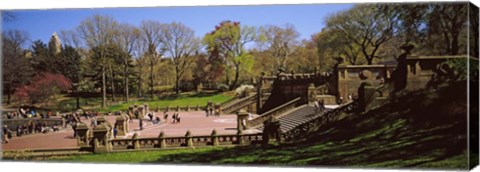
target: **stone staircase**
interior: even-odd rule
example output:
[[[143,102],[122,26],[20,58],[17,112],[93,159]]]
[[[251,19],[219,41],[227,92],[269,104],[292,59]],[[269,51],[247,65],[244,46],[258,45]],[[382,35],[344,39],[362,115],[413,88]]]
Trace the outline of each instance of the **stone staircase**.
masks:
[[[280,127],[283,133],[291,130],[298,126],[299,125],[317,118],[323,114],[321,111],[315,112],[315,108],[311,106],[307,105],[302,105],[304,106],[300,106],[281,116],[277,119],[280,121]],[[263,130],[263,126],[262,126],[257,129]],[[328,109],[325,110],[328,111]]]

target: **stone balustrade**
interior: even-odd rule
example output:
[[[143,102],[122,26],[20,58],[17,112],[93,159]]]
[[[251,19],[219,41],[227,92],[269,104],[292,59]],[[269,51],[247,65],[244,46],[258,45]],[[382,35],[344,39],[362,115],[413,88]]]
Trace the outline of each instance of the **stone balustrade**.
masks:
[[[121,139],[113,139],[108,141],[112,147],[112,151],[120,150],[133,149],[155,149],[174,148],[191,147],[208,146],[233,145],[258,144],[262,142],[262,137],[263,137],[261,133],[255,134],[245,134],[241,133],[226,135],[217,135],[216,131],[214,130],[211,135],[205,135],[195,136],[188,130],[185,136],[176,136],[172,137],[166,136],[162,131],[158,137],[140,138],[136,137]]]

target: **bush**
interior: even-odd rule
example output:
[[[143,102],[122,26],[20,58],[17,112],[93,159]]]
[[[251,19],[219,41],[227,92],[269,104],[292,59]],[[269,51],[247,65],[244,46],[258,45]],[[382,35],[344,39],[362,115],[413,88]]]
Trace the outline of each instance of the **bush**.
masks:
[[[227,85],[223,84],[218,84],[217,87],[217,91],[220,92],[224,92],[229,90],[229,87]]]

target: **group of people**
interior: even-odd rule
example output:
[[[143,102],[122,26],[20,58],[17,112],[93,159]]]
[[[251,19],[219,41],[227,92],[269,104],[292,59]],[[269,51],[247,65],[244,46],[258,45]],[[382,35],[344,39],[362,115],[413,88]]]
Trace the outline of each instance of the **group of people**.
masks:
[[[19,108],[18,111],[10,112],[3,114],[3,119],[19,119],[34,118],[38,117],[43,118],[50,118],[51,115],[52,117],[52,112],[44,113],[37,113],[35,110],[26,108]]]

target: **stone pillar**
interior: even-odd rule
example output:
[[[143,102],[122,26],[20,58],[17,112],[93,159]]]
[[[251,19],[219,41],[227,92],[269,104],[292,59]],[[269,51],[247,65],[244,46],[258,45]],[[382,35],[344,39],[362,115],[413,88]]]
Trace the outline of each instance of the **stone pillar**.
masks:
[[[146,114],[145,111],[144,107],[143,106],[139,106],[137,109],[139,113],[139,119],[144,118]]]
[[[122,115],[116,117],[115,127],[117,128],[117,135],[120,136],[125,136],[127,132],[128,134],[127,127],[127,123],[125,117]]]
[[[239,145],[244,145],[245,143],[245,141],[243,139],[243,134],[242,130],[238,130],[237,133],[237,141]]]
[[[94,153],[99,153],[108,152],[112,149],[111,148],[109,141],[109,132],[110,128],[105,124],[100,124],[102,125],[98,125],[93,131],[94,144],[93,149]]]
[[[218,146],[219,144],[218,136],[217,135],[217,131],[214,129],[213,128],[211,135],[212,145],[214,146]]]
[[[144,115],[148,114],[150,111],[148,104],[144,104]]]
[[[280,126],[280,121],[277,119],[273,117],[270,118],[270,119],[264,122],[263,137],[263,144],[266,145],[270,144],[273,141],[275,141],[279,143],[281,142],[281,136],[282,134]]]
[[[97,118],[97,125],[100,125],[106,122],[106,119],[102,116],[98,117]]]
[[[186,141],[186,146],[189,147],[193,147],[193,142],[191,137],[191,133],[190,130],[187,130],[185,137]]]
[[[82,123],[84,122],[80,122],[75,125],[77,125],[75,130],[76,134],[77,144],[79,147],[89,147],[90,145],[89,140],[90,134],[90,130],[87,125],[88,124]]]
[[[247,120],[248,118],[248,113],[244,110],[243,109],[237,112],[237,130],[244,130],[248,128],[249,127],[248,124]]]
[[[317,91],[313,83],[310,83],[308,87],[308,91],[307,96],[308,100],[307,101],[308,103],[312,103],[312,102],[316,101],[317,93]]]
[[[160,148],[166,148],[167,147],[166,144],[165,138],[165,134],[162,130],[159,135],[159,144]]]
[[[138,138],[138,133],[134,133],[134,136],[133,134],[132,139],[133,149],[140,149],[140,144]]]

